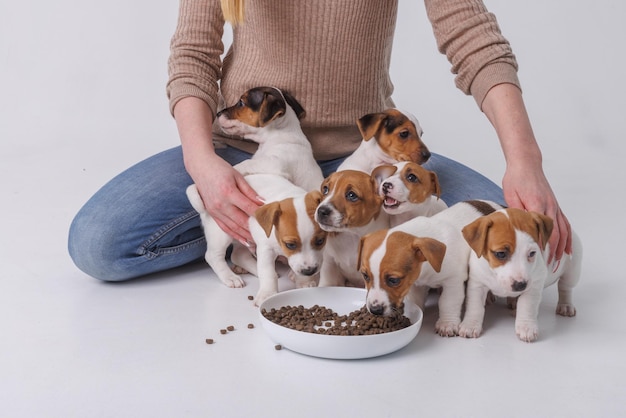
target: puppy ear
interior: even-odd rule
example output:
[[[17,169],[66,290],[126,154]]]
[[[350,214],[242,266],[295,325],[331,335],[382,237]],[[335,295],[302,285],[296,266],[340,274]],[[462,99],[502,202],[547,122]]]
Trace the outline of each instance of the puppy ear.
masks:
[[[544,250],[553,230],[554,223],[552,218],[545,215],[534,212],[530,212],[531,215],[536,227],[537,235],[537,241],[540,246],[542,250]]]
[[[305,110],[301,105],[290,93],[283,90],[281,90],[282,93],[287,103],[294,111],[299,119],[303,119],[306,115],[306,111]]]
[[[272,202],[262,206],[255,211],[254,216],[257,221],[264,231],[267,237],[269,237],[271,233],[273,227],[277,222],[278,218],[282,212],[279,202]]]
[[[266,93],[260,111],[260,116],[263,127],[268,124],[275,119],[285,114],[286,110],[286,100],[277,92]]]
[[[362,136],[363,140],[367,141],[374,137],[379,130],[383,121],[384,121],[387,116],[385,113],[374,113],[365,115],[358,119],[357,124]]]
[[[493,225],[493,220],[488,217],[477,218],[478,219],[465,226],[462,230],[462,234],[472,250],[473,250],[479,258],[486,252],[486,245],[489,228]]]
[[[377,188],[382,184],[384,180],[391,176],[397,171],[397,167],[393,165],[379,165],[372,171],[371,176],[374,180],[376,182]]]
[[[361,270],[361,266],[362,254],[363,246],[365,239],[366,236],[362,236],[359,241],[357,252],[357,259],[356,268],[359,272]]]
[[[434,172],[430,171],[429,173],[432,185],[431,192],[432,195],[436,195],[438,199],[441,197],[441,190],[437,174]]]
[[[307,213],[311,219],[315,219],[315,212],[317,208],[323,199],[323,196],[319,190],[315,190],[308,192],[305,196],[305,206],[307,209]]]
[[[412,247],[414,251],[416,259],[420,261],[428,261],[436,272],[440,272],[447,248],[446,245],[439,241],[431,238],[417,237],[413,240]]]

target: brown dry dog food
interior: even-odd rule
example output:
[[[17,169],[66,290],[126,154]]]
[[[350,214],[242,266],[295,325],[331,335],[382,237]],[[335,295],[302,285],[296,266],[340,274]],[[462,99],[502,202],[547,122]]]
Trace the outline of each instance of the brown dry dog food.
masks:
[[[205,340],[206,344],[213,344],[214,342],[214,340],[210,338],[208,338]]]
[[[316,305],[310,308],[305,308],[300,304],[299,306],[284,306],[278,309],[273,308],[269,310],[263,309],[262,313],[265,318],[279,325],[300,331],[329,335],[342,335],[346,336],[379,334],[403,329],[411,325],[410,320],[401,314],[393,316],[377,316],[368,312],[365,306],[347,315],[339,315],[330,309],[322,306]]]
[[[230,331],[234,331],[235,327],[231,325],[227,327],[227,330]]]

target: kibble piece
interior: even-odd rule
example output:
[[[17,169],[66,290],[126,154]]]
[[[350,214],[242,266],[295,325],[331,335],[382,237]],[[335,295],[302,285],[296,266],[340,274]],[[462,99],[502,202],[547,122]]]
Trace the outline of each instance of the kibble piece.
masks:
[[[250,323],[246,326],[250,329],[253,329],[254,328],[254,324]]]
[[[208,338],[205,340],[206,344],[213,344],[214,342],[214,340],[210,338]]]
[[[249,295],[248,298],[248,300],[254,300],[254,297],[251,295]]]
[[[282,345],[278,344],[274,346],[275,350],[282,350]]]
[[[226,334],[227,332],[227,330],[225,329],[220,329],[220,333],[222,334]]]
[[[230,331],[234,331],[235,327],[231,325],[227,327],[227,330]]]

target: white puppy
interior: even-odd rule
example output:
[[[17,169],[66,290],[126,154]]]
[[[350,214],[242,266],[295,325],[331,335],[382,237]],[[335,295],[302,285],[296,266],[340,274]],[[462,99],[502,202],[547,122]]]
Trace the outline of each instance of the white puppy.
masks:
[[[370,174],[375,167],[384,164],[392,164],[399,161],[412,161],[419,164],[423,164],[429,159],[431,154],[421,138],[423,131],[416,118],[408,112],[402,112],[396,109],[389,109],[383,112],[368,114],[360,118],[357,123],[363,139],[358,148],[340,164],[337,171],[350,170],[362,171]]]
[[[466,313],[460,328],[460,336],[472,338],[479,337],[482,331],[485,308],[485,299],[489,290],[497,296],[518,298],[515,325],[515,332],[521,340],[527,342],[535,341],[538,336],[537,315],[544,287],[558,282],[559,298],[556,313],[565,316],[574,316],[576,311],[572,302],[572,290],[579,280],[581,268],[582,252],[582,245],[577,235],[573,233],[572,242],[572,254],[563,256],[561,261],[547,264],[547,258],[550,251],[548,241],[553,228],[553,222],[551,218],[537,213],[509,208],[497,212],[468,224],[463,230],[463,234],[473,251],[469,263],[470,270],[467,290]]]
[[[269,202],[257,209],[254,216],[249,218],[249,229],[256,245],[256,260],[249,251],[222,230],[204,208],[203,203],[194,184],[188,187],[187,194],[191,203],[201,216],[207,242],[206,260],[223,283],[230,287],[242,287],[246,284],[241,277],[233,272],[226,261],[226,253],[230,243],[234,246],[231,258],[234,264],[259,277],[259,290],[255,299],[257,304],[278,291],[278,277],[275,267],[276,257],[285,256],[295,278],[310,278],[318,274],[322,265],[323,253],[327,233],[320,228],[313,218],[314,211],[321,200],[321,193],[316,190],[307,193],[304,189],[294,185],[284,178],[273,174],[254,174],[246,176],[246,180],[256,190],[268,197]]]
[[[390,227],[396,226],[418,216],[431,216],[447,208],[446,204],[440,198],[441,190],[436,173],[426,169],[416,163],[405,161],[390,165],[383,165],[376,167],[372,173],[379,185],[379,193],[383,198],[383,208],[390,216]]]

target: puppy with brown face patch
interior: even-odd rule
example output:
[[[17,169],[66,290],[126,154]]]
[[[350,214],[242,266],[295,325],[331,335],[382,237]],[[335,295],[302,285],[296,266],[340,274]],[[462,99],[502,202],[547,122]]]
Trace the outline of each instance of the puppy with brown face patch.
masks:
[[[288,93],[272,87],[256,87],[245,92],[236,104],[217,113],[217,121],[224,133],[256,142],[260,145],[252,157],[234,166],[243,175],[262,173],[270,173],[280,175],[308,191],[318,189],[323,177],[321,169],[313,157],[311,145],[301,129],[300,120],[305,115],[305,111],[295,98]]]
[[[396,226],[417,216],[431,216],[447,208],[446,204],[440,198],[441,190],[436,173],[426,169],[416,163],[410,162],[400,162],[393,165],[383,165],[376,167],[372,173],[379,185],[379,194],[384,198],[383,208],[390,216],[390,227]]]
[[[322,229],[329,232],[328,241],[325,249],[324,262],[320,277],[320,286],[342,286],[347,283],[356,286],[363,287],[363,282],[357,268],[357,253],[360,237],[367,233],[384,228],[389,228],[388,217],[381,208],[382,199],[378,194],[375,179],[365,172],[352,170],[347,170],[332,173],[321,185],[322,199],[316,210],[315,219]]]
[[[254,302],[259,304],[268,297],[278,292],[278,278],[275,267],[275,260],[280,256],[284,256],[296,279],[296,283],[302,282],[301,286],[313,286],[317,284],[317,276],[321,269],[327,232],[322,230],[314,219],[314,213],[322,197],[318,190],[307,192],[303,189],[294,185],[282,177],[271,174],[255,174],[246,176],[246,180],[256,190],[268,197],[268,203],[260,207],[249,220],[250,232],[256,244],[256,259],[248,250],[219,228],[205,210],[195,185],[191,185],[187,190],[188,197],[194,208],[200,213],[207,240],[206,260],[223,283],[230,287],[242,287],[246,284],[241,277],[233,272],[225,259],[228,246],[234,244],[231,259],[234,264],[257,276],[259,280],[259,289]]]
[[[397,109],[389,109],[383,112],[368,114],[361,117],[357,122],[358,127],[362,135],[363,140],[357,149],[338,167],[337,171],[349,170],[356,170],[371,173],[375,167],[385,164],[393,164],[399,161],[410,161],[420,164],[425,163],[430,157],[430,152],[421,139],[423,132],[416,118],[408,112],[402,112]]]
[[[521,340],[527,342],[535,341],[538,336],[537,316],[543,289],[557,282],[559,297],[556,313],[565,316],[574,316],[576,311],[572,302],[572,290],[579,280],[582,260],[582,244],[575,232],[572,237],[572,254],[565,254],[562,260],[548,264],[549,247],[548,240],[554,227],[552,219],[543,215],[518,209],[509,208],[501,210],[468,224],[463,230],[463,235],[473,251],[470,257],[469,266],[470,270],[467,290],[466,311],[459,334],[464,337],[475,338],[481,335],[485,309],[485,299],[489,290],[497,296],[518,298],[515,325],[516,333]]]
[[[395,227],[365,235],[361,240],[359,251],[359,268],[367,289],[366,306],[371,313],[379,315],[389,315],[398,310],[407,296],[423,309],[429,288],[440,288],[442,291],[438,301],[439,317],[435,325],[435,330],[439,335],[449,337],[457,335],[461,318],[462,307],[465,297],[464,286],[468,276],[468,263],[470,250],[461,233],[462,225],[500,207],[492,202],[482,201],[478,202],[461,202],[430,217],[419,216]]]

